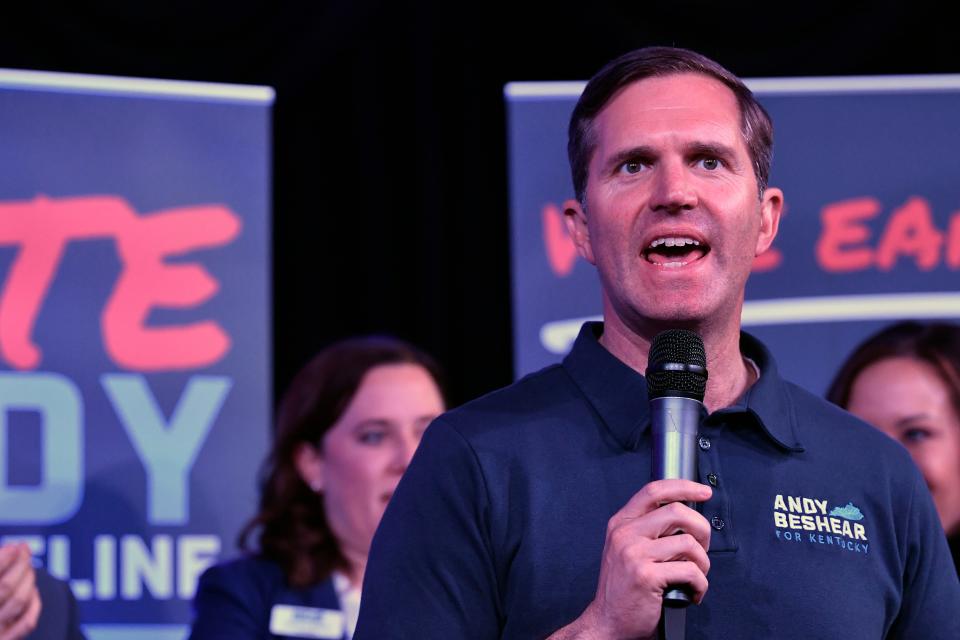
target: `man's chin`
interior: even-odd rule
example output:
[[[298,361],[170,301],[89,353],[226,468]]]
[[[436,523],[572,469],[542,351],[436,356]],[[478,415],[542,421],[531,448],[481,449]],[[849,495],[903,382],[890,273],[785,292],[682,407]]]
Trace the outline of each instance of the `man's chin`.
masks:
[[[661,331],[668,329],[685,329],[699,332],[706,320],[698,311],[687,307],[659,307],[655,309],[644,308],[632,310],[626,318],[619,316],[613,321],[623,325],[631,333],[650,338]],[[610,317],[605,315],[605,321],[609,325],[611,321]]]
[[[698,325],[710,318],[710,313],[700,305],[692,304],[690,300],[676,301],[667,301],[652,307],[648,306],[641,315],[647,322],[668,325]]]
[[[645,289],[643,293],[638,293],[634,298],[621,300],[622,305],[610,304],[611,300],[607,300],[604,306],[605,316],[608,320],[611,312],[616,313],[616,322],[640,335],[668,328],[680,328],[696,330],[718,319],[722,314],[721,308],[724,306],[701,287],[665,289],[654,290]]]

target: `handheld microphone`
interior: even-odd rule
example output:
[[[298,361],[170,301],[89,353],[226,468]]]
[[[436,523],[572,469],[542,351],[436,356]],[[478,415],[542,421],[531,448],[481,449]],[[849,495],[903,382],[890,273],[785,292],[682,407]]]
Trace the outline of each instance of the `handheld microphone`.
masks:
[[[652,479],[680,479],[697,480],[697,438],[701,421],[706,412],[703,402],[707,377],[705,349],[701,337],[692,331],[674,329],[661,332],[652,341],[646,374],[651,413],[653,442],[652,459]],[[665,607],[680,608],[688,606],[692,601],[689,589],[682,585],[670,586],[664,591],[663,602]]]

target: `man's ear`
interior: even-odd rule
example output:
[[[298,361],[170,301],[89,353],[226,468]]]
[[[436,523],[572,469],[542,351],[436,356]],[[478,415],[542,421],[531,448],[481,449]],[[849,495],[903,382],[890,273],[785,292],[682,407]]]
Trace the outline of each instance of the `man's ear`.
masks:
[[[572,199],[568,199],[563,203],[564,211],[564,219],[568,233],[575,245],[580,256],[592,264],[596,264],[592,248],[585,210],[579,201]]]
[[[318,493],[323,491],[324,487],[323,478],[324,464],[322,455],[314,445],[302,441],[297,447],[294,453],[294,464],[300,476],[306,485],[313,491]]]
[[[761,202],[760,208],[761,222],[754,256],[761,254],[771,246],[777,234],[784,205],[784,197],[782,191],[777,188],[767,188],[764,192]]]

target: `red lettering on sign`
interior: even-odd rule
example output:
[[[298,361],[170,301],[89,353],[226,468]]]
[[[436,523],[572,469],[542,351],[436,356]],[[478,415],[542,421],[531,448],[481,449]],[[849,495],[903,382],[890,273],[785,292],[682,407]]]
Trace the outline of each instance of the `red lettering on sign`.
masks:
[[[926,271],[934,269],[939,261],[940,252],[943,241],[943,235],[933,224],[930,207],[925,199],[918,197],[912,197],[901,207],[893,212],[877,247],[876,262],[879,269],[885,271],[891,270],[900,256],[913,256],[919,269]]]
[[[545,249],[546,257],[552,273],[559,277],[565,277],[571,273],[578,258],[577,249],[565,226],[562,212],[558,206],[552,203],[547,203],[541,210],[542,235]],[[774,270],[783,263],[783,253],[773,246],[755,258],[752,267],[752,272],[764,272]]]
[[[756,273],[774,270],[782,264],[783,258],[782,253],[776,247],[771,247],[767,250],[754,258],[752,266],[752,272]]]
[[[561,278],[571,274],[578,255],[576,247],[566,230],[563,218],[563,214],[556,205],[549,203],[542,208],[541,216],[543,236],[548,262],[553,273]]]
[[[960,211],[953,213],[948,227],[947,240],[946,263],[949,268],[954,269],[960,268]]]
[[[175,370],[208,366],[220,360],[230,348],[230,338],[216,322],[208,321],[176,326],[149,327],[144,323],[153,307],[188,308],[204,303],[216,293],[220,284],[198,263],[165,264],[166,258],[230,243],[240,232],[241,220],[226,207],[219,205],[191,206],[139,216],[124,199],[112,195],[53,199],[40,196],[31,201],[0,203],[0,245],[13,244],[19,247],[0,298],[0,354],[16,369],[32,369],[40,364],[41,352],[31,339],[36,320],[68,242],[96,238],[115,238],[123,269],[104,308],[101,323],[106,352],[121,367],[145,371]]]
[[[818,263],[825,271],[838,272],[853,271],[863,269],[871,265],[873,261],[873,250],[864,244],[870,239],[870,229],[863,222],[875,216],[880,210],[880,204],[876,199],[865,197],[843,201],[825,206],[821,214],[823,228],[815,250]]]

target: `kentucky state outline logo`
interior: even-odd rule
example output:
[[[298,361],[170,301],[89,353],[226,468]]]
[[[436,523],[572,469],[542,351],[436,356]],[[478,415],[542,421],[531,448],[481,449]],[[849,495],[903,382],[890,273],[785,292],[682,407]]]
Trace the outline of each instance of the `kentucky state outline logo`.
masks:
[[[869,542],[866,529],[862,522],[865,516],[859,508],[851,502],[831,508],[827,500],[798,496],[786,496],[779,494],[775,497],[773,507],[774,533],[779,540],[801,544],[814,544],[835,547],[850,552],[867,554],[869,550]]]

